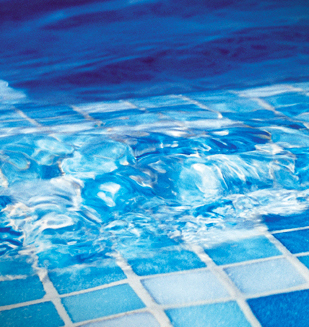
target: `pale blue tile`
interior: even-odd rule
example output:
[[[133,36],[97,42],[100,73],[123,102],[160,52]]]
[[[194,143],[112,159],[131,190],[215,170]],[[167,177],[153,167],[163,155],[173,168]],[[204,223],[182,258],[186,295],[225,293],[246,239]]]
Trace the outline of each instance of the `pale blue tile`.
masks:
[[[246,265],[237,266],[226,268],[225,270],[230,278],[240,290],[242,292],[246,294],[254,294],[283,289],[300,285],[306,283],[306,281],[297,271],[290,262],[283,258],[270,260],[259,262]]]
[[[166,95],[162,96],[158,96],[146,98],[133,99],[129,99],[129,101],[135,105],[140,108],[152,108],[170,106],[181,105],[191,103],[186,100],[180,97],[178,97],[174,95]]]
[[[128,284],[124,284],[104,289],[63,298],[62,301],[73,322],[80,322],[80,321],[93,319],[138,309],[145,307],[143,303]]]
[[[4,257],[0,258],[0,276],[11,275],[31,275],[35,272],[34,271],[29,260],[31,260],[32,259],[22,256],[15,256],[13,257]],[[1,197],[0,200],[1,202]]]
[[[24,307],[9,310],[1,311],[0,316],[1,326],[6,327],[55,327],[64,326],[64,323],[57,312],[54,306],[51,302],[43,302],[45,303],[36,304]]]
[[[187,307],[183,308],[173,309],[167,310],[166,312],[172,323],[174,327],[233,327],[249,327],[251,326],[238,306],[236,302],[227,302],[225,303],[220,303],[205,305]]]
[[[194,272],[190,272],[183,274],[176,274],[146,279],[141,282],[153,297],[157,303],[164,304],[179,304],[192,302],[206,300],[211,300],[229,297],[229,294],[224,287],[213,273],[209,271],[198,271]]]
[[[83,325],[83,327],[160,327],[160,325],[156,319],[149,313],[138,313],[136,314],[126,315],[122,317],[102,321]]]

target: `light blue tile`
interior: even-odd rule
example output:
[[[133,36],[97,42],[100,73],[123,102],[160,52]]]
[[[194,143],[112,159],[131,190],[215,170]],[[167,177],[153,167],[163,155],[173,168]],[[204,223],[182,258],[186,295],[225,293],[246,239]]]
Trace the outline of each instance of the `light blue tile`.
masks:
[[[154,317],[149,313],[140,313],[136,314],[126,315],[123,317],[117,318],[83,325],[83,327],[160,327],[160,325]]]
[[[42,283],[40,281],[37,275],[23,279],[19,279],[0,282],[0,306],[18,303],[29,301],[42,298],[45,294]]]
[[[174,327],[233,327],[249,327],[251,326],[238,306],[235,302],[227,302],[225,303],[220,303],[205,305],[174,309],[166,310],[167,314],[171,321]]]
[[[6,327],[55,327],[64,326],[64,323],[57,312],[54,306],[50,301],[42,303],[14,309],[2,311],[0,312],[0,316],[1,326]]]
[[[306,283],[306,281],[286,259],[280,258],[281,259],[268,260],[263,262],[259,262],[246,265],[237,266],[226,268],[225,270],[231,279],[241,291],[246,294],[254,294],[283,289],[300,285]]]
[[[153,297],[157,303],[164,304],[180,304],[205,300],[211,300],[229,297],[229,294],[214,274],[209,271],[198,271],[194,272],[190,272],[183,274],[176,274],[152,278],[146,279],[142,281],[143,284]]]
[[[145,307],[143,303],[128,284],[124,284],[104,289],[63,298],[62,301],[73,322],[79,322],[85,320],[89,320],[111,315],[138,309]]]
[[[76,266],[65,269],[49,272],[49,276],[59,294],[63,294],[81,290],[94,287],[124,279],[127,278],[123,272],[115,263],[110,262],[106,264],[104,263],[99,266],[86,266],[76,267]]]
[[[34,272],[29,258],[22,256],[15,256],[13,257],[2,257],[0,260],[0,276],[11,275],[32,275]],[[1,197],[0,200],[1,202]]]
[[[129,103],[125,101],[107,101],[105,102],[88,103],[78,106],[78,107],[81,111],[89,113],[103,113],[108,112],[121,111],[129,109],[134,109],[134,106],[133,106]]]
[[[162,96],[158,96],[146,98],[133,99],[129,99],[129,101],[135,105],[140,108],[152,108],[170,106],[181,105],[191,103],[186,100],[180,97],[178,97],[174,95],[166,95]]]
[[[309,256],[302,256],[297,258],[300,260],[309,270]]]
[[[205,252],[212,258],[215,263],[219,265],[235,263],[250,260],[264,258],[274,256],[281,255],[281,253],[265,236],[260,236],[241,240],[233,242],[228,242],[210,249],[206,249]]]

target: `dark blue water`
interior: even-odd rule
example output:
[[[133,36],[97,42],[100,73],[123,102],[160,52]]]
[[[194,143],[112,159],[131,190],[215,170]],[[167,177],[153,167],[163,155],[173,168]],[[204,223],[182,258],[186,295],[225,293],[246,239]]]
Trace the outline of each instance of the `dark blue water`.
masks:
[[[308,78],[309,5],[307,0],[277,0],[263,1],[213,0],[209,1],[193,0],[116,0],[112,1],[78,0],[46,0],[0,0],[0,76],[14,87],[22,89],[35,98],[59,103],[134,97],[212,89],[231,88],[252,85],[262,85],[288,81],[302,81]]]
[[[263,226],[263,216],[299,213],[309,209],[308,176],[308,89],[284,89],[270,93],[263,104],[222,90],[239,90],[255,86],[308,81],[309,29],[309,9],[306,1],[172,1],[82,1],[30,1],[0,0],[0,105],[1,121],[0,156],[1,256],[29,253],[39,257],[39,263],[52,268],[110,257],[116,250],[128,257],[138,252],[193,242],[205,246],[252,233],[256,227]],[[149,96],[185,93],[190,99],[180,96],[145,98]],[[129,99],[129,102],[98,103],[110,99]]]

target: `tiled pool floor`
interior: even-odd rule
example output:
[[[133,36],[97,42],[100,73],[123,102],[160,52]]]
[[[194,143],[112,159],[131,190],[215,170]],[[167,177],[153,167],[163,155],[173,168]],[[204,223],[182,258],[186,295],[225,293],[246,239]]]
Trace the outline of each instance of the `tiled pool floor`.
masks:
[[[32,263],[23,255],[9,259],[0,258],[0,326],[33,327],[39,326],[50,327],[64,326],[113,327],[170,327],[221,326],[232,327],[251,326],[276,327],[309,325],[309,211],[304,210],[296,214],[267,215],[261,219],[261,224],[253,228],[254,232],[207,248],[187,241],[181,245],[164,247],[141,257],[127,255],[120,251],[114,253],[113,258],[103,260],[94,265],[88,264],[66,267],[55,267],[47,271],[39,261]],[[281,85],[241,91],[228,92],[213,96],[208,93],[177,95],[103,103],[76,107],[61,108],[57,111],[41,111],[42,117],[33,114],[35,108],[20,109],[5,105],[0,118],[1,129],[8,135],[19,133],[34,133],[38,130],[53,132],[91,129],[101,125],[105,114],[117,110],[154,110],[169,106],[193,105],[209,111],[208,116],[220,113],[231,118],[240,113],[239,108],[247,112],[252,110],[252,120],[259,124],[259,115],[283,115],[287,121],[290,114],[296,116],[304,128],[309,128],[309,83],[294,85]],[[277,133],[284,143],[286,135]],[[9,95],[4,95],[4,100],[9,102]],[[292,137],[295,143],[303,141]],[[290,105],[295,107],[295,112],[289,109]],[[105,128],[118,128],[117,125]],[[129,129],[130,125],[122,127]]]

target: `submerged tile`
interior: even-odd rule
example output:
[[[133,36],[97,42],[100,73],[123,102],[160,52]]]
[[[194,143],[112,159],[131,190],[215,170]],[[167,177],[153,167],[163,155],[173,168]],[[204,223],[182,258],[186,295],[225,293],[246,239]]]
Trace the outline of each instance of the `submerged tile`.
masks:
[[[283,289],[300,285],[306,283],[306,281],[291,264],[284,257],[279,259],[269,260],[262,262],[258,262],[246,265],[243,265],[226,268],[225,270],[230,278],[240,290],[242,292],[246,294],[254,294]]]
[[[139,298],[128,284],[125,284],[90,292],[72,296],[63,298],[62,301],[69,314],[74,322],[81,322],[79,321],[94,319],[115,314],[138,309],[145,307],[144,303]]]
[[[164,304],[178,304],[187,303],[205,300],[210,300],[229,297],[229,293],[227,291],[214,274],[209,271],[199,271],[195,272],[190,272],[182,274],[176,274],[146,279],[141,282],[153,297],[157,303]]]
[[[51,302],[43,302],[45,303],[36,304],[24,307],[9,310],[1,311],[0,316],[1,326],[10,327],[56,327],[63,326],[64,323],[57,312],[54,306]]]
[[[300,230],[291,232],[279,233],[274,234],[274,235],[290,252],[294,253],[298,253],[305,252],[309,251],[309,229],[305,229],[307,230]]]
[[[309,211],[305,211],[303,212],[290,215],[270,215],[262,216],[262,220],[268,227],[270,231],[287,229],[292,228],[302,227],[309,226]]]
[[[295,327],[308,326],[309,322],[309,290],[292,292],[251,299],[248,300],[248,303],[255,315],[262,325],[264,327]]]
[[[233,242],[228,242],[218,246],[204,250],[212,259],[216,264],[221,265],[234,263],[256,259],[264,258],[274,256],[281,255],[281,252],[265,237],[263,236],[253,237],[254,238],[244,239]]]
[[[30,258],[20,256],[14,257],[4,257],[0,259],[0,276],[11,275],[32,275],[34,272],[30,262],[29,263]]]
[[[309,270],[309,256],[302,256],[297,258],[300,260]]]
[[[136,313],[138,314],[134,314],[126,315],[122,317],[102,321],[83,325],[83,327],[147,327],[160,327],[160,325],[156,319],[149,313]]]
[[[40,282],[39,277],[35,275],[24,279],[18,279],[0,282],[0,306],[24,302],[38,299],[42,298],[45,294],[42,283]]]
[[[140,108],[153,108],[167,106],[173,106],[178,105],[189,104],[190,102],[180,97],[173,95],[164,95],[162,96],[156,96],[152,97],[144,98],[129,99],[130,102]]]
[[[180,251],[176,251],[160,251],[153,253],[146,257],[142,257],[135,259],[128,260],[128,262],[131,266],[135,273],[141,276],[148,275],[173,272],[185,270],[205,267],[206,265],[200,261],[198,257],[192,252],[184,250]]]
[[[76,266],[65,269],[49,272],[50,279],[53,283],[59,294],[63,294],[77,291],[90,288],[99,286],[105,284],[111,283],[120,280],[125,279],[126,277],[122,270],[114,263],[104,264],[106,265],[94,266],[84,266],[82,265],[78,267]]]
[[[249,327],[250,325],[246,319],[244,315],[238,306],[236,302],[227,302],[223,303],[220,303],[205,305],[187,307],[183,308],[165,310],[172,323],[174,327],[202,326],[205,327]]]

